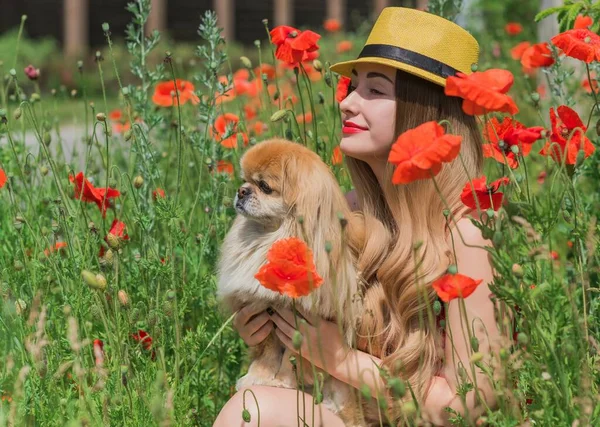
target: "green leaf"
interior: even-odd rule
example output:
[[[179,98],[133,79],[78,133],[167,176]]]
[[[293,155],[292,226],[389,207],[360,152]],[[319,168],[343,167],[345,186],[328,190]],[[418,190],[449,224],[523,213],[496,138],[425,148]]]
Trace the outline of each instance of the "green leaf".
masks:
[[[543,19],[555,13],[562,11],[563,9],[567,10],[567,7],[563,6],[556,6],[558,7],[553,7],[540,12],[534,18],[535,22],[538,22]]]

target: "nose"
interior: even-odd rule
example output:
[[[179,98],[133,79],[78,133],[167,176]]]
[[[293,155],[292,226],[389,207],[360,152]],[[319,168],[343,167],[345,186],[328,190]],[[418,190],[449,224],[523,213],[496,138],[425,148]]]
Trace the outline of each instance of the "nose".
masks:
[[[242,187],[239,188],[237,194],[238,192],[238,199],[240,200],[247,196],[251,194],[251,188],[242,186]]]
[[[355,116],[359,113],[360,107],[360,102],[362,99],[356,90],[351,91],[340,103],[340,109],[343,114],[351,117]]]

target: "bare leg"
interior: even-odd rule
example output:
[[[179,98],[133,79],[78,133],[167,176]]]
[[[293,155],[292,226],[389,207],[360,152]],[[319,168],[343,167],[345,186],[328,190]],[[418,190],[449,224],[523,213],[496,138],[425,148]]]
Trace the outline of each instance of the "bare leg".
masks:
[[[342,420],[320,404],[313,406],[313,397],[309,394],[300,392],[298,400],[296,390],[264,386],[252,386],[239,391],[225,404],[212,427],[247,427],[258,426],[258,420],[259,410],[250,391],[246,392],[245,405],[251,416],[250,423],[245,423],[242,418],[244,390],[250,390],[255,394],[260,410],[260,425],[264,427],[294,427],[298,425],[297,412],[303,417],[303,393],[306,404],[306,424],[312,427],[344,427]],[[313,407],[314,407],[314,425],[312,421]]]

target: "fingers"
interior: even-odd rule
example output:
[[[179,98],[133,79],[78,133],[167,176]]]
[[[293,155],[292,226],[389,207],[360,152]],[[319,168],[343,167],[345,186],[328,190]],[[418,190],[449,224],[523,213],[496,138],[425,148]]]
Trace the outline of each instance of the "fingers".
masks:
[[[295,328],[286,321],[282,316],[277,313],[274,313],[271,317],[271,318],[277,327],[277,329],[284,333],[287,337],[292,337],[294,333],[295,329]]]
[[[269,336],[274,327],[273,322],[269,321],[261,327],[252,335],[250,337],[246,343],[249,346],[254,346],[259,344]]]
[[[233,324],[236,329],[239,329],[248,323],[248,322],[253,316],[262,311],[258,306],[247,305],[240,309],[234,317]]]
[[[265,311],[250,320],[246,325],[244,329],[250,336],[254,334],[263,326],[268,322],[272,321],[270,317]]]
[[[297,318],[299,325],[301,320],[305,320],[310,326],[314,322],[309,321],[298,309],[295,317],[292,310],[282,308],[278,308],[274,310],[287,322],[291,325],[296,325],[296,318]]]
[[[295,350],[291,339],[286,335],[279,329],[275,329],[275,332],[278,337],[284,345],[294,353],[297,353],[297,350]]]

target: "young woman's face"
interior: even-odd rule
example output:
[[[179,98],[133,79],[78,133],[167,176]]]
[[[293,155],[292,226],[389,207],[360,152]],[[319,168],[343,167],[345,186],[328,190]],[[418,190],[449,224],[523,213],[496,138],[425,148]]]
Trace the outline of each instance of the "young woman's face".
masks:
[[[340,147],[344,154],[371,164],[375,161],[386,161],[394,136],[396,108],[395,87],[396,69],[387,66],[375,64],[358,64],[352,73],[349,94],[340,104],[342,115],[342,137]]]

